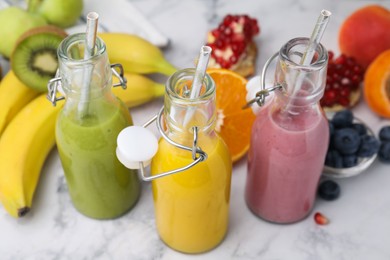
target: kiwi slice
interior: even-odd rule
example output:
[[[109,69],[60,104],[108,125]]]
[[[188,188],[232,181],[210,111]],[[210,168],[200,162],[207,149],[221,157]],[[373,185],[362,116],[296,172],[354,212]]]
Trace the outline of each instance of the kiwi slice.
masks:
[[[58,66],[57,49],[62,40],[67,36],[66,32],[59,28],[54,26],[42,26],[30,30],[21,35],[16,44],[10,59],[11,63],[11,67],[17,77],[27,86],[40,92],[47,92],[47,84],[50,79],[54,78]]]

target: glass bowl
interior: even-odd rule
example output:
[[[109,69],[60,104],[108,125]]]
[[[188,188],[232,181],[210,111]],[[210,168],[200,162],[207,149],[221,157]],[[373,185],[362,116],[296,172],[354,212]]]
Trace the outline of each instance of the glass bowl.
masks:
[[[375,154],[370,157],[358,157],[358,162],[356,166],[345,168],[336,168],[325,165],[324,164],[323,171],[323,176],[329,177],[332,178],[345,178],[355,176],[363,172],[375,161],[377,154],[376,152]],[[353,122],[355,123],[359,123],[363,124],[366,128],[367,130],[367,134],[370,135],[374,136],[375,135],[372,129],[366,124],[361,120],[355,117],[354,118]],[[327,113],[327,116],[329,120],[333,117],[333,114]]]

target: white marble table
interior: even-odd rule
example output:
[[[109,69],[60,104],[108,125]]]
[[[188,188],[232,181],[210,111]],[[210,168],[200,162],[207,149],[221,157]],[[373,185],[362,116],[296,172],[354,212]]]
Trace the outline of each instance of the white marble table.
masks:
[[[135,208],[121,218],[107,221],[92,220],[78,213],[71,203],[57,151],[54,149],[48,158],[43,170],[35,198],[32,211],[22,219],[13,219],[0,205],[0,259],[56,259],[60,260],[75,259],[268,259],[344,259],[369,259],[380,260],[390,259],[390,166],[377,161],[363,174],[347,179],[338,180],[342,190],[340,198],[332,202],[317,199],[314,210],[324,213],[331,221],[329,225],[319,226],[313,220],[313,213],[307,218],[299,223],[287,225],[269,224],[250,213],[245,204],[243,194],[246,175],[246,158],[235,164],[232,182],[229,232],[221,245],[208,253],[197,255],[186,255],[174,251],[163,244],[156,233],[150,183],[144,183],[141,197]],[[309,36],[321,9],[327,9],[333,12],[331,21],[321,43],[338,54],[337,36],[339,27],[344,18],[357,8],[375,2],[390,8],[390,1],[359,1],[319,0],[315,1],[289,0],[202,1],[196,0],[134,0],[132,2],[162,34],[170,38],[170,46],[164,49],[167,59],[180,68],[191,67],[200,47],[204,43],[207,30],[214,27],[227,13],[246,13],[258,19],[261,27],[261,34],[256,40],[259,47],[258,72],[267,58],[280,48],[287,40],[299,36]],[[363,101],[353,109],[355,114],[370,124],[376,133],[381,126],[390,122],[378,117],[368,109]],[[159,110],[163,100],[157,100],[144,106],[131,110],[135,123],[142,124]],[[115,8],[115,0],[107,2],[107,8]],[[163,82],[165,78],[153,76]],[[6,6],[1,2],[0,8]],[[2,61],[6,67],[8,62]]]

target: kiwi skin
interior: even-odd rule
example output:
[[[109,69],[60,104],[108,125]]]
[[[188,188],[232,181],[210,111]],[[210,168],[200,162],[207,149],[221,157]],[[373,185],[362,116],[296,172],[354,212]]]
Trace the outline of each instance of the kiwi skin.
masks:
[[[27,86],[39,92],[47,92],[47,84],[50,79],[54,78],[58,66],[57,49],[63,39],[67,37],[67,33],[59,27],[48,25],[50,26],[43,26],[34,28],[26,32],[18,39],[13,51],[10,59],[11,63],[11,67],[17,77]]]

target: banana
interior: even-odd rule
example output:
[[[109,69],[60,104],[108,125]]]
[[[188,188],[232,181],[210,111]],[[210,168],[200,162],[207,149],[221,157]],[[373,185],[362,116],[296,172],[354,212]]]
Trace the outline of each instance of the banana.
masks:
[[[25,106],[13,119],[3,133],[0,139],[0,200],[9,214],[15,218],[24,216],[31,208],[33,196],[39,179],[41,170],[45,160],[55,143],[55,126],[56,118],[62,106],[63,101],[54,108],[46,98],[46,94],[41,94]]]
[[[123,65],[125,71],[133,73],[138,73],[142,74],[151,73],[161,73],[169,76],[178,70],[165,59],[160,49],[142,38],[135,35],[120,33],[101,33],[97,35],[105,42],[109,59],[111,63],[119,63]]]
[[[126,106],[130,108],[133,107],[138,106],[150,101],[155,98],[163,96],[165,92],[165,85],[157,83],[146,77],[141,75],[125,72],[124,75],[127,80],[127,89],[122,89],[121,87],[117,87],[113,88],[113,93],[126,104]],[[119,82],[114,76],[113,82],[117,83]]]
[[[2,80],[0,84],[0,136],[3,131],[7,125],[22,108],[30,101],[34,98],[40,94],[37,91],[33,90],[22,83],[16,76],[13,71],[9,71],[6,75]]]

